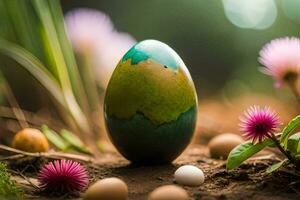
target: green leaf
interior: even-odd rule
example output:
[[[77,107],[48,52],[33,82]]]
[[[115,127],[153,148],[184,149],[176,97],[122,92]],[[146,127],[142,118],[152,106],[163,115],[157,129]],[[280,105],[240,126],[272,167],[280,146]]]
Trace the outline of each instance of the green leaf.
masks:
[[[294,134],[288,138],[287,143],[287,149],[293,154],[298,154],[296,153],[300,152],[300,143],[299,145],[300,139],[300,132],[299,132],[295,134]]]
[[[289,160],[286,159],[284,160],[283,160],[280,162],[274,164],[267,168],[266,172],[269,173],[271,173],[277,170],[287,161]]]
[[[85,147],[84,143],[81,141],[79,137],[78,137],[74,134],[67,130],[63,129],[62,129],[60,133],[63,139],[68,142],[73,149],[81,153],[92,155],[92,154],[89,150],[89,149]]]
[[[59,41],[61,48],[63,54],[65,59],[67,70],[68,68],[68,73],[70,77],[70,81],[75,95],[84,111],[88,111],[89,106],[88,104],[88,100],[86,97],[86,93],[90,91],[85,91],[83,85],[78,66],[77,65],[74,53],[70,42],[68,37],[67,36],[64,23],[64,18],[61,6],[59,0],[48,0],[49,7],[51,14],[54,26],[57,32],[58,41]]]
[[[45,125],[43,125],[42,128],[42,130],[47,139],[51,142],[54,146],[63,151],[68,150],[66,149],[70,146],[69,145],[68,143],[64,141],[64,139],[59,136],[56,132],[50,129]]]
[[[13,59],[32,74],[50,93],[63,107],[67,108],[62,91],[58,83],[52,75],[47,69],[38,59],[25,49],[15,44],[14,44],[2,39],[0,39],[0,53],[1,53]]]
[[[246,160],[263,149],[265,147],[274,145],[274,143],[273,141],[269,139],[265,139],[264,141],[260,143],[254,144],[250,141],[248,141],[244,143],[239,145],[232,150],[229,155],[227,160],[227,164],[226,166],[227,170],[230,170],[235,168],[239,166]]]
[[[1,1],[0,9],[1,15],[1,26],[6,32],[6,34],[1,36],[9,41],[13,41],[17,43],[36,56],[39,60],[44,61],[44,53],[42,46],[42,41],[40,37],[40,30],[39,28],[40,22],[35,13],[32,7],[31,2],[27,1],[13,0],[8,1]],[[19,11],[22,10],[22,12]]]
[[[280,140],[280,142],[284,147],[286,150],[287,146],[287,142],[289,134],[298,126],[300,125],[300,115],[297,116],[291,120],[288,124],[283,130]]]
[[[48,45],[50,55],[53,60],[54,65],[56,68],[58,79],[63,92],[64,98],[68,107],[68,110],[76,122],[76,124],[83,132],[88,134],[91,133],[89,124],[84,112],[82,110],[75,97],[75,92],[72,88],[70,77],[71,75],[69,74],[67,65],[62,49],[61,45],[60,45],[57,33],[49,6],[48,1],[33,0],[32,2],[34,7],[41,22],[42,27],[41,28],[45,31],[44,40],[45,45]]]
[[[89,131],[89,126],[87,120],[78,106],[77,102],[74,98],[72,91],[68,89],[63,90],[60,86],[57,81],[53,76],[47,69],[38,59],[25,49],[17,45],[2,39],[0,39],[0,53],[1,53],[10,57],[20,64],[23,67],[31,73],[49,92],[60,105],[65,109],[66,113],[71,114],[68,116],[72,116],[76,123],[79,128],[85,132]]]

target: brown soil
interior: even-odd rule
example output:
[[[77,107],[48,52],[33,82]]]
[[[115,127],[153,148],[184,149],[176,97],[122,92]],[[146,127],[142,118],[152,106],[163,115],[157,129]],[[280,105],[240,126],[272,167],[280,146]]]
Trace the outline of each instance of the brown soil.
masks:
[[[173,177],[174,171],[180,166],[186,164],[192,164],[197,166],[204,171],[206,178],[204,184],[198,187],[184,187],[188,192],[192,199],[236,199],[248,199],[263,200],[270,199],[274,200],[289,199],[300,199],[300,173],[295,172],[290,169],[281,170],[272,174],[266,174],[265,171],[268,166],[278,160],[276,156],[270,152],[266,152],[255,159],[250,160],[237,169],[232,171],[227,172],[225,168],[225,161],[212,159],[208,155],[207,147],[197,145],[193,145],[180,156],[173,164],[158,166],[135,166],[131,165],[124,159],[116,153],[105,154],[95,163],[88,165],[91,176],[91,182],[97,179],[108,177],[118,177],[124,180],[128,184],[129,190],[129,200],[140,200],[147,199],[147,195],[154,189],[159,186],[167,184],[175,184]],[[23,173],[27,177],[13,176],[17,181],[25,190],[25,199],[41,199],[45,200],[52,199],[82,199],[73,195],[55,196],[39,192],[33,186],[36,181],[35,177],[36,163],[28,167],[27,173]]]

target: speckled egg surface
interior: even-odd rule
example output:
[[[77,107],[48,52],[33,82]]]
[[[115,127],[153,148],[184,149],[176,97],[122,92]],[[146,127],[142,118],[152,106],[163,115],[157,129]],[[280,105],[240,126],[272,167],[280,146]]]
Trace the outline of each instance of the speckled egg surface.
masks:
[[[169,162],[173,160],[183,151],[190,141],[193,134],[196,121],[197,109],[197,97],[194,84],[188,70],[183,62],[176,52],[167,45],[161,42],[154,40],[146,40],[136,44],[125,54],[117,66],[109,82],[106,93],[104,105],[105,119],[107,130],[112,141],[121,154],[130,161],[141,163],[154,163]]]

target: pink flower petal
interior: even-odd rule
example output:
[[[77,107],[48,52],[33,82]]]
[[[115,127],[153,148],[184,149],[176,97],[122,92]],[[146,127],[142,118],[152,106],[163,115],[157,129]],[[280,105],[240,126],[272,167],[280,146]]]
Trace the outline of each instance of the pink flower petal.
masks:
[[[287,37],[283,38],[273,39],[271,42],[265,45],[259,53],[260,57],[259,58],[259,62],[266,67],[263,71],[265,73],[272,76],[275,81],[275,87],[280,87],[284,84],[286,75],[291,73],[295,74],[299,74],[300,68],[300,39],[295,37]]]
[[[38,174],[38,180],[40,187],[46,190],[61,191],[59,192],[68,191],[80,191],[84,189],[88,184],[89,180],[88,179],[88,174],[87,170],[83,166],[76,162],[69,160],[58,160],[51,162],[42,167]]]
[[[251,107],[247,109],[243,116],[240,117],[240,130],[243,134],[246,139],[250,139],[254,142],[258,141],[259,142],[263,141],[264,139],[272,134],[276,131],[280,124],[278,115],[268,107],[261,108],[258,106],[251,106]]]

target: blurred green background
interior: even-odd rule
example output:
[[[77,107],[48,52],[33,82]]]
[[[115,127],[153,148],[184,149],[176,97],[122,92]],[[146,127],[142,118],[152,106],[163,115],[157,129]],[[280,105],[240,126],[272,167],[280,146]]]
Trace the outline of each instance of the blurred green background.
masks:
[[[195,82],[200,99],[207,96],[214,95],[227,84],[234,88],[235,83],[231,80],[241,80],[249,87],[253,88],[258,91],[269,92],[273,89],[273,84],[271,79],[258,71],[260,66],[257,60],[259,51],[264,44],[277,37],[290,36],[299,36],[300,30],[300,1],[296,0],[217,0],[189,0],[185,1],[179,0],[153,0],[149,1],[131,0],[122,1],[118,0],[103,1],[91,0],[72,0],[74,1],[62,0],[62,5],[64,12],[80,7],[95,8],[108,14],[118,30],[127,32],[139,41],[150,38],[160,40],[168,44],[176,50],[186,64],[190,71]],[[232,19],[236,24],[231,21]]]
[[[265,43],[277,37],[290,36],[298,36],[300,32],[300,1],[296,0],[222,0],[190,0],[186,1],[176,0],[153,0],[149,1],[131,0],[122,1],[118,0],[71,0],[60,0],[64,14],[76,8],[88,8],[97,9],[107,14],[111,19],[118,31],[126,32],[130,34],[138,41],[151,38],[163,41],[168,44],[176,50],[188,67],[194,80],[200,98],[217,95],[225,85],[231,94],[245,86],[256,91],[274,93],[272,80],[258,71],[260,66],[257,60],[259,51]],[[25,107],[36,109],[40,107],[39,101],[33,102],[30,96],[34,96],[39,100],[43,99],[43,95],[32,85],[38,85],[32,81],[23,81],[31,78],[26,71],[18,67],[5,67],[4,71],[9,77],[9,81],[16,92],[17,99],[21,99]],[[5,18],[0,17],[0,32],[7,34],[13,32]],[[9,15],[4,7],[1,15]],[[26,5],[31,0],[24,0]],[[24,22],[23,26],[31,26]],[[27,93],[30,87],[30,95]]]

